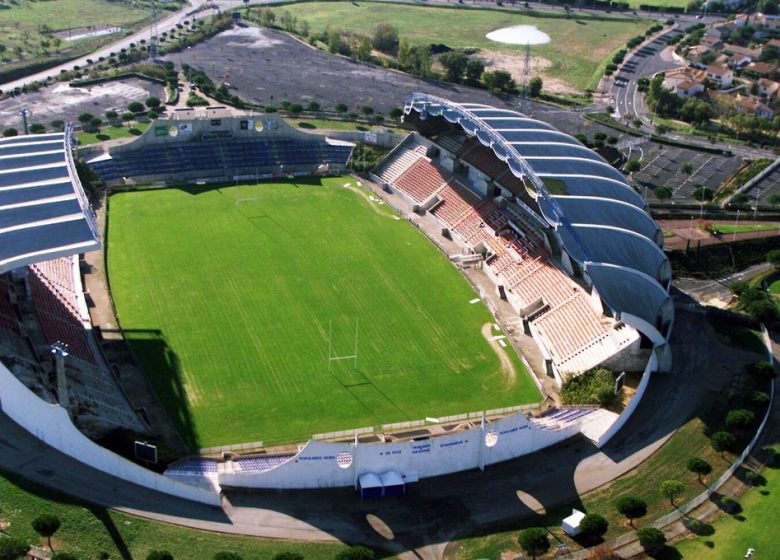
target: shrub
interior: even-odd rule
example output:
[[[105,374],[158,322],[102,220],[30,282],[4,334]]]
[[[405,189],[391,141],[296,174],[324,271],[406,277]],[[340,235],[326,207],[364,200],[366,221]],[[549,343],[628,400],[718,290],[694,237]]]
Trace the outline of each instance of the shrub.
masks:
[[[45,125],[44,125],[40,123],[32,123],[29,127],[29,129],[30,133],[35,134],[40,134],[45,132]]]
[[[173,556],[170,552],[163,550],[153,550],[146,556],[146,560],[174,560]]]
[[[622,560],[622,557],[610,549],[604,546],[599,546],[592,549],[591,553],[588,557],[589,560]]]
[[[763,391],[754,391],[751,395],[751,401],[757,405],[761,406],[765,405],[769,402],[770,398],[769,394]]]
[[[774,366],[767,361],[761,360],[751,365],[749,371],[758,377],[767,380],[772,380],[775,376]]]
[[[607,520],[601,515],[594,513],[588,513],[581,521],[579,527],[583,536],[588,539],[593,540],[597,539],[603,536],[608,530],[609,525]]]
[[[643,527],[636,532],[639,539],[640,544],[647,552],[652,553],[656,552],[663,548],[666,542],[666,537],[662,531],[653,527]]]
[[[542,528],[529,528],[520,532],[518,539],[519,544],[524,553],[530,555],[535,559],[538,555],[542,555],[550,548],[550,544],[546,530]]]
[[[56,552],[51,558],[51,560],[79,560],[79,557],[74,554],[66,552]]]
[[[612,372],[605,368],[596,368],[581,375],[568,379],[563,383],[561,395],[562,399],[565,404],[597,404],[603,406],[607,406],[611,404],[615,401],[616,396],[614,392],[614,376]]]
[[[374,560],[376,554],[372,550],[362,546],[354,546],[340,552],[336,555],[335,560]]]
[[[728,412],[726,418],[726,425],[731,429],[743,430],[748,428],[755,423],[755,415],[752,411],[744,409],[736,409]]]
[[[21,557],[26,555],[30,548],[28,544],[21,540],[16,538],[9,537],[7,538],[0,538],[0,560],[16,560]]]

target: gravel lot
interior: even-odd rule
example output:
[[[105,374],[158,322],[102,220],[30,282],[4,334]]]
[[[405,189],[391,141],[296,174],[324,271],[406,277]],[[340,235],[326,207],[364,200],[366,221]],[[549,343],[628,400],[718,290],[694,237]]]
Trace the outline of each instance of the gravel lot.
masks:
[[[255,103],[277,105],[284,100],[305,104],[313,100],[330,110],[339,102],[345,103],[353,110],[367,105],[384,114],[392,107],[401,106],[405,95],[413,91],[423,91],[457,101],[483,103],[511,107],[512,105],[482,90],[418,79],[399,73],[356,62],[315,49],[282,33],[255,27],[237,27],[183,52],[167,56],[178,64],[184,62],[207,73],[215,82],[227,81],[238,95]]]
[[[164,97],[163,87],[155,83],[138,79],[127,79],[120,81],[114,81],[81,88],[70,87],[67,83],[57,83],[38,91],[0,100],[0,127],[13,127],[22,130],[21,119],[18,114],[25,104],[31,112],[29,123],[37,122],[47,125],[55,119],[68,120],[76,122],[79,114],[83,112],[90,112],[102,118],[105,111],[109,109],[124,110],[129,102],[142,101],[151,96]]]

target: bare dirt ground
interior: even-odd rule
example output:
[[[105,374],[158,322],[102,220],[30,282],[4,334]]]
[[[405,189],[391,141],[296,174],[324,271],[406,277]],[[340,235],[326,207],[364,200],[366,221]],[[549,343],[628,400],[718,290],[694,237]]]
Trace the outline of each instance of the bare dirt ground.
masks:
[[[519,54],[499,51],[481,51],[478,56],[484,61],[486,68],[494,70],[501,69],[509,72],[518,84],[522,82],[524,68],[525,66],[525,58],[523,54]],[[575,94],[579,92],[558,78],[551,77],[546,74],[545,70],[552,66],[552,62],[545,58],[533,56],[530,63],[530,76],[540,75],[543,79],[545,90],[552,93],[561,94]]]
[[[47,126],[55,119],[76,122],[79,114],[87,111],[103,119],[105,110],[114,109],[121,113],[125,111],[128,104],[134,101],[144,101],[148,96],[164,97],[163,87],[155,83],[138,79],[128,79],[108,82],[86,87],[71,87],[66,83],[57,83],[38,91],[0,100],[0,125],[22,129],[19,112],[25,105],[30,111],[29,123],[41,123]]]

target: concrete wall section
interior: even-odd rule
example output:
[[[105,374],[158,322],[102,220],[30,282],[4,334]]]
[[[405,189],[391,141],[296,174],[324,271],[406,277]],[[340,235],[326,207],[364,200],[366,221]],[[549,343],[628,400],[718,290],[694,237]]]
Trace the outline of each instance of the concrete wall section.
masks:
[[[390,470],[398,471],[408,481],[478,468],[528,454],[574,436],[579,430],[579,424],[575,423],[559,430],[547,430],[532,426],[523,414],[516,414],[471,430],[443,436],[414,441],[362,444],[311,441],[294,457],[285,463],[265,472],[253,473],[220,472],[219,481],[222,486],[253,488],[317,488],[353,486],[360,475],[367,473],[380,473]]]
[[[180,483],[145,469],[101,447],[90,440],[75,428],[65,410],[59,406],[46,403],[24,386],[4,365],[0,364],[0,409],[19,425],[47,444],[78,461],[126,481],[167,494],[213,506],[221,506],[221,500],[218,494],[200,489]]]

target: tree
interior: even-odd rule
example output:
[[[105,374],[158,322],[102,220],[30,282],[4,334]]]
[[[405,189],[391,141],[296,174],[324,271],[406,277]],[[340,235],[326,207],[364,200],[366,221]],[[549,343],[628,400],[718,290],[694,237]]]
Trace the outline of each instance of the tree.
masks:
[[[214,560],[243,560],[242,556],[234,552],[224,551],[220,551],[214,555]],[[300,558],[294,560],[303,560],[302,555]],[[293,560],[292,558],[288,560]],[[273,558],[276,560],[276,557]]]
[[[393,119],[397,121],[403,116],[403,110],[399,107],[392,107],[388,112],[388,116]]]
[[[361,107],[361,112],[366,116],[373,115],[374,111],[373,107],[369,106],[365,106]]]
[[[745,409],[735,409],[728,412],[726,418],[726,424],[730,429],[739,430],[747,429],[755,423],[755,415],[752,411]]]
[[[704,186],[700,186],[693,191],[693,197],[700,202],[709,201],[713,199],[714,194],[712,190]]]
[[[375,554],[372,550],[362,546],[354,546],[344,550],[343,550],[336,555],[335,560],[375,560]]]
[[[497,93],[502,92],[509,93],[513,93],[517,91],[517,87],[509,72],[502,70],[497,70],[493,71],[487,71],[483,73],[482,80],[487,88],[492,93]]]
[[[624,167],[624,171],[629,173],[633,173],[638,172],[641,168],[641,163],[637,160],[629,160]]]
[[[153,550],[146,556],[146,560],[174,560],[172,553],[164,550]]]
[[[666,537],[662,531],[653,527],[643,527],[637,531],[637,535],[639,538],[640,545],[649,553],[654,553],[659,551],[666,544]]]
[[[525,554],[531,555],[534,559],[539,555],[544,554],[550,547],[547,531],[542,528],[535,527],[526,529],[520,532],[518,539],[518,543]]]
[[[609,525],[607,520],[601,515],[594,513],[587,513],[581,521],[579,526],[582,536],[590,540],[595,540],[601,538],[608,530]]]
[[[780,270],[780,250],[776,249],[768,252],[766,257],[767,262],[773,265],[776,269]]]
[[[132,121],[135,117],[134,113],[127,111],[129,112],[124,112],[121,116],[122,121],[127,122]]]
[[[114,110],[107,110],[105,113],[106,118],[110,121],[115,121],[118,117],[118,113]]]
[[[93,117],[88,123],[88,127],[90,130],[97,131],[102,124],[102,120],[101,119],[97,117]]]
[[[45,127],[46,126],[41,123],[32,123],[29,128],[29,131],[34,134],[40,134],[45,132]]]
[[[621,497],[616,501],[616,507],[619,513],[620,513],[629,520],[629,524],[633,527],[633,520],[644,516],[647,512],[647,505],[645,501],[637,497],[629,495]]]
[[[710,438],[710,443],[714,450],[722,456],[724,452],[728,451],[734,448],[735,442],[735,438],[730,432],[720,431],[712,434]]]
[[[531,78],[528,84],[528,96],[534,98],[538,97],[542,93],[543,85],[543,81],[541,77],[535,76]]]
[[[468,57],[461,52],[455,51],[450,51],[440,56],[439,60],[445,70],[446,79],[451,82],[460,83],[466,70],[468,63]]]
[[[375,49],[388,54],[394,55],[398,52],[399,44],[399,36],[398,29],[390,23],[381,23],[376,26],[372,40],[372,44]]]
[[[0,538],[0,560],[16,560],[26,555],[30,548],[28,544],[19,539],[11,537]]]
[[[161,100],[158,98],[153,96],[149,96],[145,101],[144,104],[150,109],[155,109],[161,106]]]
[[[334,109],[339,113],[343,113],[347,112],[348,108],[348,106],[342,102],[340,102],[335,105]]]
[[[685,486],[683,483],[677,480],[666,480],[661,483],[660,488],[661,494],[668,498],[672,506],[675,506],[675,499],[684,492]]]
[[[307,105],[307,111],[316,112],[320,110],[321,108],[320,104],[318,102],[311,100]]]
[[[16,128],[10,127],[3,130],[3,137],[14,137],[18,135],[18,132]]]
[[[776,0],[760,0],[757,4],[757,11],[764,14],[774,15],[778,13],[778,4]]]
[[[695,456],[688,459],[687,468],[690,472],[697,474],[699,483],[702,483],[702,476],[710,474],[712,471],[712,465],[702,458],[697,456]]]
[[[56,120],[51,121],[50,125],[52,129],[56,131],[60,131],[64,130],[65,123],[63,120],[59,119],[54,119]]]
[[[655,188],[653,192],[656,198],[663,200],[671,198],[674,192],[669,187],[665,186],[660,186]]]
[[[129,111],[136,114],[141,113],[144,111],[144,105],[138,101],[134,101],[134,102],[129,103],[127,107],[128,111]]]
[[[51,544],[51,538],[59,529],[61,525],[60,519],[55,514],[41,514],[32,520],[32,526],[36,533],[43,537],[47,538],[49,548],[52,549]]]

